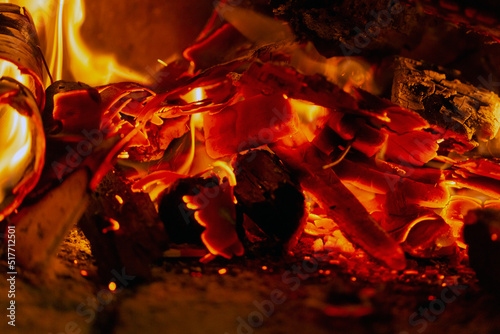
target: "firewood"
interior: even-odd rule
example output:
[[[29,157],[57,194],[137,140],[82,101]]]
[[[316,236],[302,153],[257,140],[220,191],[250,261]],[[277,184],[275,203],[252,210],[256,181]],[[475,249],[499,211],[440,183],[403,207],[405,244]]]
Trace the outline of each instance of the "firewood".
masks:
[[[32,92],[36,99],[39,109],[43,108],[45,98],[43,84],[43,58],[38,37],[34,23],[28,11],[23,7],[14,4],[2,3],[0,6],[0,58],[4,66],[8,62],[16,66],[24,77],[21,82]],[[1,73],[2,75],[9,76],[8,73]]]
[[[498,266],[498,260],[500,256],[500,240],[497,239],[500,234],[500,210],[492,209],[478,209],[469,211],[465,219],[465,225],[463,230],[465,242],[469,245],[469,257],[470,265],[475,271],[480,284],[488,291],[498,294],[500,294],[500,266]]]
[[[131,183],[124,178],[118,171],[114,170],[106,175],[96,192],[91,195],[89,205],[78,225],[90,242],[93,255],[97,263],[99,276],[103,282],[108,282],[113,277],[113,271],[124,272],[130,275],[137,276],[138,281],[151,278],[150,267],[151,263],[159,258],[166,247],[167,238],[154,206],[147,194],[143,193],[134,193],[131,189]]]
[[[197,244],[202,245],[201,235],[204,230],[202,226],[198,224],[194,216],[195,210],[189,209],[183,200],[183,196],[193,196],[199,193],[203,188],[210,187],[214,187],[218,185],[218,180],[213,177],[208,178],[198,177],[188,177],[177,180],[160,195],[159,206],[159,214],[171,242],[179,244],[186,243]]]
[[[282,245],[290,242],[289,247],[296,243],[297,233],[301,232],[300,227],[304,221],[305,207],[305,199],[300,185],[296,179],[276,156],[267,151],[259,150],[254,150],[242,155],[238,155],[233,164],[236,171],[237,184],[234,189],[234,194],[243,212],[250,217],[257,226],[270,237]]]
[[[462,24],[473,30],[490,35],[500,40],[500,6],[498,2],[494,1],[475,1],[463,2],[455,0],[447,1],[437,1],[439,0],[429,1],[408,0],[404,1],[421,7],[427,13],[441,17],[451,22]]]
[[[297,131],[298,122],[298,118],[289,105],[286,99],[279,93],[267,96],[260,95],[251,97],[227,107],[216,113],[205,113],[203,117],[203,122],[207,152],[210,157],[215,159],[249,149],[270,143]]]
[[[34,188],[40,177],[44,164],[45,149],[46,145],[41,116],[33,96],[28,89],[16,81],[8,77],[1,77],[0,82],[0,141],[3,147],[0,151],[0,221],[13,212],[30,193]]]
[[[433,130],[439,132],[445,141],[440,145],[440,149],[450,149],[461,153],[470,150],[478,145],[478,141],[490,140],[495,136],[500,126],[500,98],[495,94],[483,88],[477,88],[469,84],[459,81],[453,73],[447,73],[443,70],[422,62],[400,57],[396,61],[396,67],[392,92],[392,101],[401,106],[417,112],[433,126]]]
[[[273,151],[291,168],[298,173],[301,185],[316,201],[329,217],[337,223],[342,232],[348,240],[388,267],[397,270],[405,269],[406,263],[404,253],[400,246],[387,234],[367,211],[353,194],[344,186],[339,178],[332,169],[322,169],[327,162],[321,152],[309,143],[298,147],[289,147],[282,143],[272,146]]]
[[[18,242],[16,246],[16,253],[17,261],[23,268],[39,271],[47,269],[55,255],[61,243],[68,232],[79,220],[86,208],[90,197],[88,191],[89,171],[85,168],[81,168],[73,173],[60,185],[46,194],[43,198],[33,205],[22,208],[18,214],[11,217],[12,224],[16,225],[16,238]]]

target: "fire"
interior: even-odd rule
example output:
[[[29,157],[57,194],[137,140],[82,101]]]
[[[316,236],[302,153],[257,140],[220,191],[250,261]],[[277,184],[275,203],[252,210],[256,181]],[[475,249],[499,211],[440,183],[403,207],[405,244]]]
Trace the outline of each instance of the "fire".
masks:
[[[29,75],[23,74],[17,66],[8,61],[0,60],[0,77],[8,77],[14,79],[28,88],[33,92],[34,85],[33,78]]]
[[[28,119],[27,117],[19,114],[17,110],[8,105],[2,105],[0,111],[0,136],[3,148],[0,152],[0,182],[1,186],[0,193],[0,202],[3,202],[9,191],[9,189],[13,189],[23,178],[25,170],[29,165],[31,161],[30,150],[33,138],[29,130]]]
[[[2,145],[0,152],[0,220],[15,210],[27,193],[32,190],[38,180],[44,160],[45,143],[41,120],[34,99],[23,86],[8,78],[1,78],[0,83],[0,141]]]
[[[54,80],[77,80],[95,86],[110,82],[131,81],[147,84],[146,76],[119,64],[114,55],[103,54],[89,48],[83,38],[80,30],[86,16],[84,3],[80,0],[69,1],[65,0],[11,0],[10,2],[28,8],[30,12],[41,39],[41,43],[44,47],[44,53]],[[46,84],[50,83],[47,79]]]
[[[190,103],[199,102],[207,98],[207,97],[206,93],[204,89],[200,87],[191,90],[187,93],[181,96],[181,97],[185,102]]]

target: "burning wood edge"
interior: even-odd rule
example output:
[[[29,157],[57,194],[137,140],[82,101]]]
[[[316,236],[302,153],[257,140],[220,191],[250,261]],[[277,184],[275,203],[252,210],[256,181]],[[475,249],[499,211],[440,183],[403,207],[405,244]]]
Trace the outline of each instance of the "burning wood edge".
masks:
[[[289,152],[278,145],[273,145],[272,148],[287,165],[299,168],[299,179],[303,188],[314,196],[318,203],[337,224],[349,240],[372,256],[392,269],[403,270],[406,266],[406,260],[402,248],[380,226],[369,214],[354,195],[343,185],[333,170],[329,169],[323,169],[324,161],[320,156],[319,150],[311,146],[304,149],[304,162],[298,161]]]
[[[12,224],[16,225],[16,238],[18,242],[16,246],[16,259],[20,266],[33,271],[41,271],[49,267],[61,243],[68,232],[78,221],[85,211],[89,202],[88,184],[90,179],[89,172],[85,167],[74,172],[60,185],[48,193],[34,205],[24,208],[16,215],[10,218]]]
[[[96,191],[91,194],[89,207],[84,213],[78,224],[90,242],[93,255],[96,260],[100,279],[105,283],[113,277],[112,273],[114,270],[120,272],[123,268],[129,274],[143,280],[151,279],[150,267],[151,263],[161,257],[162,252],[166,249],[167,238],[154,206],[147,193],[134,193],[131,188],[131,182],[125,179],[120,171],[112,170],[103,179]]]
[[[0,81],[0,139],[3,146],[0,155],[0,221],[13,212],[27,195],[35,186],[39,179],[44,165],[45,151],[45,138],[40,113],[33,96],[29,90],[13,79],[2,77]]]
[[[263,145],[295,133],[298,119],[292,102],[301,99],[339,113],[345,122],[346,128],[355,127],[351,138],[343,138],[350,133],[330,124],[342,139],[352,141],[352,150],[371,158],[387,143],[389,132],[417,140],[429,139],[432,145],[418,162],[419,167],[430,160],[438,146],[433,133],[420,131],[428,137],[413,138],[415,130],[433,130],[454,139],[460,137],[467,149],[473,148],[476,139],[487,139],[498,129],[499,121],[493,117],[498,101],[485,92],[475,92],[472,88],[457,82],[441,83],[439,74],[424,72],[423,82],[429,76],[433,87],[440,85],[438,90],[448,102],[457,105],[458,115],[449,118],[465,127],[448,134],[449,124],[438,123],[431,129],[426,121],[418,116],[359,90],[355,90],[356,96],[349,95],[323,77],[306,76],[291,68],[268,60],[263,56],[215,66],[166,93],[158,94],[137,85],[126,83],[93,88],[75,85],[76,91],[53,97],[62,130],[73,135],[81,130],[102,129],[101,121],[114,123],[125,127],[124,133],[110,140],[103,168],[98,157],[89,163],[90,169],[101,171],[91,179],[79,169],[37,203],[22,210],[14,219],[28,239],[39,231],[40,244],[44,243],[52,253],[62,233],[82,214],[77,204],[86,206],[89,196],[83,184],[91,183],[90,188],[94,189],[112,164],[112,160],[127,141],[136,140],[135,144],[147,143],[147,136],[139,137],[137,129],[182,116],[178,121],[181,128],[173,137],[185,134],[188,115],[203,112],[205,143],[212,158],[226,157],[246,149]],[[329,161],[311,145],[304,151],[304,161],[296,161],[279,144],[271,147],[285,163],[298,173],[301,185],[336,223],[351,241],[374,258],[392,269],[403,270],[406,264],[404,253],[396,241],[405,241],[412,225],[397,231],[395,240],[380,226],[350,190],[342,183],[343,179],[327,166]],[[158,241],[149,234],[154,231],[162,233],[153,220],[145,224],[152,231],[144,231],[145,226],[135,226],[132,217],[116,211],[116,197],[125,193],[135,200],[129,189],[122,189],[122,181],[101,185],[99,192],[104,195],[92,197],[92,205],[79,224],[93,244],[93,250],[101,261],[100,270],[107,273],[124,265],[136,269],[133,273],[145,279],[149,278],[148,264],[159,255]],[[201,196],[210,197],[210,189],[203,187],[197,194],[181,196],[185,204],[198,211],[193,215],[199,223],[207,228],[214,239],[225,233],[228,239],[222,241],[222,249],[210,249],[213,253],[227,257],[243,254],[243,247],[239,244],[235,233],[224,228],[233,226],[235,213],[230,185],[217,183],[217,189],[221,195],[212,207],[201,208],[197,199]],[[29,210],[45,214],[42,203],[51,205],[54,196],[60,198],[66,193],[75,198],[80,194],[82,199],[64,209],[58,204],[60,220],[52,231],[42,230],[36,217]],[[44,255],[30,257],[37,248],[24,245],[26,253],[22,263],[26,268],[40,269],[48,264],[48,257]],[[273,104],[278,111],[276,129],[270,132],[270,137],[254,142],[245,142],[250,138],[259,134],[267,126],[269,113]],[[417,202],[431,207],[439,207],[448,194],[440,188]],[[464,104],[479,115],[485,109],[490,113],[479,117],[477,130],[467,122],[475,117],[466,116],[462,118],[464,110],[460,109]],[[184,95],[195,89],[205,93],[206,97],[182,102]],[[407,93],[399,78],[395,82],[396,92],[407,97]],[[152,254],[133,254],[134,247],[126,248],[129,243],[143,250],[149,250]],[[78,102],[77,118],[71,119],[75,101],[89,103],[84,107]],[[150,95],[135,101],[131,93],[141,91]],[[407,181],[397,187],[415,188],[418,183]],[[384,195],[392,190],[387,183],[378,191]],[[405,197],[397,209],[402,212],[408,208]],[[97,226],[95,221],[102,222],[105,218],[113,226]],[[278,239],[294,238],[296,230],[284,236],[278,235]],[[456,87],[462,95],[456,100],[452,92]],[[423,217],[428,221],[438,220],[434,215]],[[235,129],[233,120],[240,117],[240,124]],[[421,234],[435,238],[440,230],[434,230],[434,234]],[[368,187],[368,180],[360,180],[357,186],[364,183]],[[206,216],[216,222],[209,226]],[[481,100],[478,105],[472,105],[472,100]],[[436,92],[431,90],[426,96],[434,96]],[[349,163],[335,165],[336,170]],[[156,150],[147,160],[157,156]],[[346,149],[342,159],[350,152]],[[133,121],[126,125],[124,119]],[[419,187],[433,188],[427,184]],[[160,153],[165,147],[157,147]],[[351,175],[353,183],[358,179]],[[75,189],[66,189],[73,184]],[[110,278],[104,273],[101,278]],[[334,142],[332,148],[339,145]]]
[[[43,83],[43,56],[39,44],[37,32],[30,14],[25,8],[12,4],[1,3],[0,6],[0,28],[2,28],[2,32],[0,32],[0,76],[9,76],[15,78],[31,90],[36,99],[39,108],[43,109],[45,98]]]

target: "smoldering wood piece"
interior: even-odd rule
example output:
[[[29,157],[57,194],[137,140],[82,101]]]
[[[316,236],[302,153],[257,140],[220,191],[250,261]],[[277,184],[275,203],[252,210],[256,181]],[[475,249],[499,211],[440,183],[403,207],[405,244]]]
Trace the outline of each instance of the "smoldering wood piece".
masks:
[[[195,210],[189,209],[183,200],[183,196],[193,196],[199,194],[203,188],[209,188],[218,186],[218,179],[214,177],[205,178],[201,177],[188,177],[175,181],[171,186],[170,185],[160,197],[159,206],[159,214],[171,242],[179,244],[187,243],[192,244],[202,245],[201,235],[205,228],[198,224],[194,216]]]
[[[42,118],[45,130],[49,134],[53,134],[60,130],[61,124],[60,124],[54,120],[53,112],[54,110],[54,98],[57,94],[62,93],[79,90],[86,90],[90,96],[96,100],[96,101],[100,101],[100,97],[97,89],[93,88],[86,84],[81,82],[66,81],[62,80],[58,80],[53,83],[47,88],[45,93],[46,97],[45,106],[42,114]]]
[[[445,136],[452,135],[457,140],[462,141],[464,146],[476,146],[478,140],[488,140],[494,137],[500,126],[500,98],[494,93],[483,88],[473,86],[457,79],[459,72],[447,72],[440,68],[418,61],[398,56],[396,60],[392,92],[392,102],[418,113],[432,125],[446,131]]]
[[[151,263],[161,257],[162,253],[167,247],[167,238],[162,225],[148,194],[142,193],[134,193],[131,189],[131,183],[124,178],[118,171],[113,170],[105,176],[96,192],[92,194],[89,207],[78,224],[90,242],[93,256],[96,260],[100,279],[106,283],[114,278],[119,287],[122,282],[116,281],[116,272],[121,273],[123,269],[127,275],[135,276],[134,284],[151,278],[150,267]],[[113,220],[119,223],[119,229],[113,230]]]
[[[293,238],[300,226],[305,212],[305,199],[299,183],[285,167],[278,157],[267,151],[259,150],[254,150],[242,155],[238,155],[234,163],[237,184],[234,189],[234,194],[242,211],[267,235],[279,243],[284,244],[290,241],[294,243]]]
[[[427,13],[441,17],[451,22],[465,25],[471,29],[494,37],[500,40],[500,2],[493,0],[465,1],[451,0],[446,1],[438,0],[425,1],[419,0],[404,0],[402,1],[422,8]]]
[[[500,234],[500,210],[492,209],[477,209],[469,211],[465,219],[465,225],[463,230],[465,242],[468,244],[469,248],[468,252],[470,265],[476,273],[480,284],[488,291],[500,295],[500,267],[498,264],[500,257],[500,240],[497,239]]]
[[[425,30],[425,25],[421,23],[425,16],[415,8],[405,6],[399,3],[395,4],[386,0],[366,1],[362,0],[324,1],[274,0],[270,2],[274,9],[275,15],[281,19],[288,21],[297,36],[302,40],[312,41],[318,50],[327,57],[344,54],[346,50],[353,53],[347,55],[359,55],[369,53],[373,51],[387,53],[402,49],[403,47],[412,49],[417,46]],[[380,24],[376,24],[381,11],[385,12],[380,17]],[[370,36],[364,31],[367,26]]]

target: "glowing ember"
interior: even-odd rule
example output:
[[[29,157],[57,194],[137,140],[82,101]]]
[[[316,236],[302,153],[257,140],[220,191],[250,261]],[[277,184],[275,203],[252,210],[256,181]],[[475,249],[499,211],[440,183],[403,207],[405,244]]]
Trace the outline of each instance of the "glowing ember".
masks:
[[[68,143],[77,142],[82,131],[111,129],[101,141],[115,137],[121,143],[110,149],[101,171],[111,167],[116,156],[125,167],[139,170],[131,179],[133,192],[148,192],[153,201],[176,181],[209,171],[218,177],[220,184],[178,197],[204,229],[201,238],[209,252],[201,261],[208,262],[217,255],[229,258],[243,254],[244,248],[236,231],[238,202],[232,194],[239,175],[228,162],[257,148],[275,155],[298,179],[298,193],[308,198],[309,215],[300,230],[310,242],[311,252],[334,254],[354,258],[363,250],[381,263],[398,272],[405,269],[405,253],[417,257],[447,256],[466,249],[461,233],[468,210],[500,206],[500,169],[497,161],[474,159],[460,161],[438,155],[454,151],[446,147],[449,131],[431,123],[420,114],[373,95],[379,88],[374,86],[374,71],[368,60],[349,57],[325,58],[316,53],[312,45],[299,45],[287,25],[242,8],[231,8],[220,15],[228,23],[220,28],[207,29],[176,63],[159,62],[176,77],[164,79],[168,90],[124,83],[60,93],[54,97],[53,115],[67,137]],[[95,86],[116,81],[131,80],[145,85],[144,75],[120,66],[113,56],[99,54],[87,47],[79,31],[86,16],[82,0],[18,1],[29,5],[36,23],[44,33],[45,51],[50,69],[56,80],[68,76]],[[3,94],[0,106],[0,142],[5,146],[0,152],[0,220],[13,211],[36,180],[42,163],[39,131],[41,127],[38,111],[17,110]],[[234,57],[215,64],[203,58],[204,52],[219,51],[220,37],[238,34],[245,42]],[[0,75],[15,79],[32,89],[34,79],[11,62],[1,61]],[[287,41],[288,45],[272,52],[265,49],[244,53],[245,47],[268,46],[278,41]],[[102,229],[102,233],[120,230],[119,221],[106,217],[110,225]],[[449,163],[448,171],[429,167],[438,161]],[[403,272],[408,276],[418,276],[418,271],[411,269]],[[125,200],[117,194],[114,198],[122,206]],[[228,269],[222,268],[217,272],[224,276]],[[111,282],[108,287],[113,292],[117,285]],[[201,272],[192,272],[193,277],[201,277]],[[497,241],[498,235],[493,233],[490,240]],[[95,188],[97,175],[90,186]],[[226,8],[223,1],[218,10]]]
[[[115,195],[115,197],[119,204],[123,204],[124,202],[121,196],[117,195]]]
[[[204,188],[197,196],[184,196],[183,200],[188,208],[193,210],[197,210],[194,215],[197,222],[201,225],[206,228],[201,237],[205,245],[212,255],[220,255],[229,259],[234,255],[242,255],[244,252],[243,246],[236,235],[235,228],[235,218],[234,197],[232,193],[232,188],[227,182],[215,188]],[[203,202],[209,199],[210,203]]]
[[[114,291],[116,290],[117,286],[115,282],[110,282],[108,285],[108,289],[113,292]]]
[[[106,233],[110,231],[115,231],[119,230],[120,226],[119,222],[112,218],[107,218],[107,221],[111,224],[110,226],[103,229],[102,232],[102,233]]]

